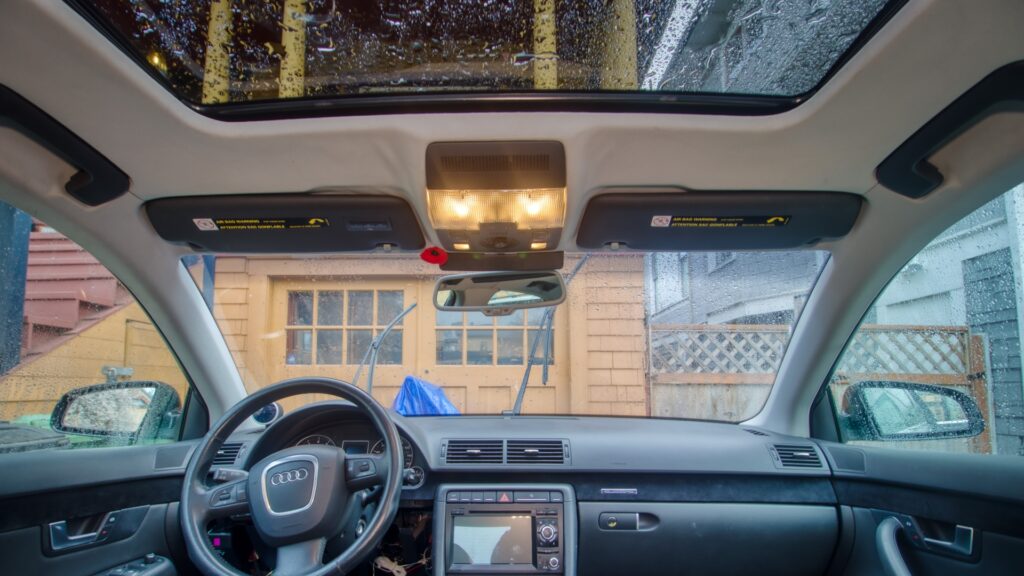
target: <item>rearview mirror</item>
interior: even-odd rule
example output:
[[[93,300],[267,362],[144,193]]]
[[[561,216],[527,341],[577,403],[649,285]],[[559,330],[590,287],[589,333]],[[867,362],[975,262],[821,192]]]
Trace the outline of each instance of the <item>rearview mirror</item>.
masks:
[[[843,395],[844,430],[847,434],[847,440],[919,440],[965,438],[979,435],[984,429],[984,419],[975,401],[965,393],[943,386],[891,381],[863,381],[850,386]]]
[[[142,439],[173,439],[173,432],[177,430],[181,404],[177,392],[165,383],[153,381],[127,381],[95,385],[75,389],[65,394],[58,402],[51,416],[50,425],[56,431],[76,435],[114,437],[123,438],[127,444],[134,444]]]
[[[434,298],[435,308],[444,311],[479,311],[489,316],[501,316],[511,314],[514,310],[552,306],[563,302],[565,298],[565,285],[559,272],[551,272],[492,272],[451,275],[440,278],[435,287]]]

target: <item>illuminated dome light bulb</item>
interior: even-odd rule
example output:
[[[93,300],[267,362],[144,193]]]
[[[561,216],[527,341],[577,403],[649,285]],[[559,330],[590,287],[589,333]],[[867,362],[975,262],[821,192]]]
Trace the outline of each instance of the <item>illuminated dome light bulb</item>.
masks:
[[[456,216],[460,218],[466,218],[470,212],[470,208],[467,201],[463,200],[464,201],[458,201],[452,202],[452,213]]]
[[[524,209],[529,216],[535,216],[541,213],[544,207],[544,205],[547,199],[543,197],[539,198],[526,197],[523,200]]]

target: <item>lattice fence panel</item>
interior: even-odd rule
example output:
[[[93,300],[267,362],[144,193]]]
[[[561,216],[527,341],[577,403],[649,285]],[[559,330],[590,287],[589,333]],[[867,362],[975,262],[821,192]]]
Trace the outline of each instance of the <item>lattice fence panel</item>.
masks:
[[[886,329],[871,327],[857,332],[836,371],[844,373],[943,374],[962,374],[968,372],[967,329],[932,329],[926,328]]]
[[[689,373],[728,374],[776,373],[789,338],[789,332],[783,327],[773,325],[723,328],[695,325],[663,327],[652,326],[650,339],[651,368],[652,374]],[[962,374],[968,371],[968,330],[963,328],[865,326],[856,334],[837,371],[850,374]]]
[[[651,369],[653,373],[742,373],[747,374],[775,372],[783,354],[788,337],[787,333],[776,330],[726,331],[701,329],[688,330],[652,331],[651,354]]]

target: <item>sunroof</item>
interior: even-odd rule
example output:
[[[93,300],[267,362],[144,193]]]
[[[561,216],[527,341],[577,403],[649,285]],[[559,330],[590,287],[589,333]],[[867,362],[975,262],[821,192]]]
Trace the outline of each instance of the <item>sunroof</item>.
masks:
[[[182,99],[197,106],[347,97],[460,94],[650,95],[722,95],[791,98],[812,92],[885,13],[885,0],[355,0],[77,0],[72,2]]]

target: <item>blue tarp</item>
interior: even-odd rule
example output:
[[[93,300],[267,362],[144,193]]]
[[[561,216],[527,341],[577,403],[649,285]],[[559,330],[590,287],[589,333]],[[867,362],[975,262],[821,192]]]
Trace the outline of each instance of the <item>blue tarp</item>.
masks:
[[[393,409],[399,413],[406,416],[445,415],[458,415],[459,411],[448,399],[441,388],[433,384],[410,375],[406,377],[398,394],[393,404]]]

